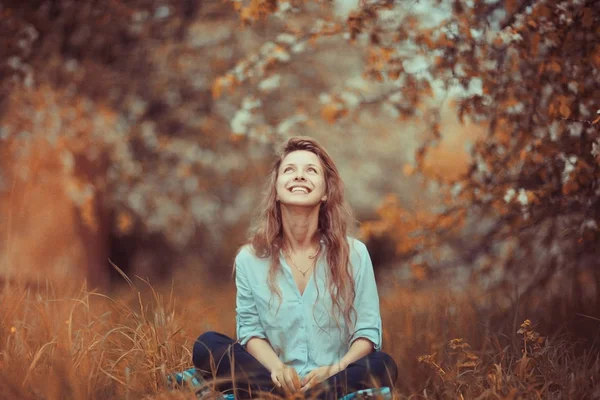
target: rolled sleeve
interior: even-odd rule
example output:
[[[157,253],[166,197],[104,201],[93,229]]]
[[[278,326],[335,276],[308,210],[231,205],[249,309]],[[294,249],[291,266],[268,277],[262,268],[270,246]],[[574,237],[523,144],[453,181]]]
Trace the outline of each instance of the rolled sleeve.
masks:
[[[236,297],[236,332],[237,338],[241,345],[245,346],[251,338],[256,337],[266,339],[265,331],[261,323],[257,310],[253,294],[249,284],[243,262],[236,258],[235,269],[235,280],[237,292]]]
[[[356,290],[355,307],[357,314],[357,321],[354,332],[351,338],[351,343],[359,338],[366,338],[372,342],[375,350],[380,350],[382,342],[382,325],[380,311],[379,298],[372,263],[366,246],[362,243],[358,242],[357,249],[360,256],[360,261],[355,269],[355,280]]]

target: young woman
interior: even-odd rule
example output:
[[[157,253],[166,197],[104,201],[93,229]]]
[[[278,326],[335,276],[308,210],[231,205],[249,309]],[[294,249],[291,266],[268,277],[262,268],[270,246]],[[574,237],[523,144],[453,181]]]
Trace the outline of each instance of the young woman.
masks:
[[[365,245],[356,239],[347,236],[347,227],[351,220],[351,212],[344,199],[344,186],[338,171],[330,156],[320,144],[308,137],[292,137],[285,144],[273,165],[258,221],[248,244],[240,249],[235,260],[235,278],[237,290],[236,322],[237,342],[217,332],[207,332],[199,337],[193,348],[193,363],[202,374],[229,379],[220,390],[233,387],[238,397],[256,397],[259,392],[270,392],[281,395],[302,392],[309,398],[335,399],[354,391],[376,386],[392,386],[397,377],[397,366],[389,355],[380,351],[382,334],[378,295],[371,261]]]

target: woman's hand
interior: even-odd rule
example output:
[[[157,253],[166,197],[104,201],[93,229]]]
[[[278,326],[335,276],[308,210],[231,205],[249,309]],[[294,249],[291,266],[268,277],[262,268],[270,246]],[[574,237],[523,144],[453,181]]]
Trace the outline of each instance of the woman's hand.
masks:
[[[323,366],[315,369],[310,372],[303,378],[301,391],[305,391],[324,381],[330,377],[340,372],[342,370],[341,365],[338,364],[330,366]]]
[[[294,393],[301,389],[301,384],[299,376],[296,370],[292,367],[285,365],[275,369],[271,372],[271,376],[272,380],[277,387],[283,388],[286,392],[290,393]]]

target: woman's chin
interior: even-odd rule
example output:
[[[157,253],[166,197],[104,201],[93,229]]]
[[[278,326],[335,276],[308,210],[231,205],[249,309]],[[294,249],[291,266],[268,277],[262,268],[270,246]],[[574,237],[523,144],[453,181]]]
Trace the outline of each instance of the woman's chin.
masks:
[[[306,198],[302,199],[296,198],[298,199],[292,199],[288,201],[282,201],[281,204],[287,207],[300,207],[313,208],[317,206],[318,206],[319,202],[314,202],[316,201]]]

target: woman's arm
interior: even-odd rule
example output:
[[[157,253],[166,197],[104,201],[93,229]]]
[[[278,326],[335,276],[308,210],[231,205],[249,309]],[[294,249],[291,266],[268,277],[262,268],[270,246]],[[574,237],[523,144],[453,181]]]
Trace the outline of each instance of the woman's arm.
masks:
[[[286,392],[291,393],[295,392],[301,388],[301,382],[297,372],[294,368],[286,365],[280,360],[268,342],[264,339],[254,337],[249,340],[246,346],[246,350],[264,366],[268,369],[271,374],[271,379],[278,387],[283,388]]]
[[[348,351],[342,358],[339,362],[339,371],[346,369],[348,365],[356,361],[373,352],[374,348],[374,344],[369,340],[361,337],[355,340],[352,344]]]
[[[269,342],[265,339],[254,337],[247,342],[246,346],[246,350],[264,366],[271,372],[276,369],[284,366],[283,362],[279,359]]]
[[[236,333],[239,343],[244,347],[251,338],[261,338],[266,339],[266,333],[259,316],[254,298],[245,267],[243,249],[236,258],[235,263],[236,304]]]
[[[350,341],[352,346],[357,339],[361,338],[366,339],[372,343],[374,350],[380,350],[382,339],[382,327],[378,292],[375,279],[373,267],[370,256],[366,247],[362,242],[355,241],[354,245],[357,246],[357,250],[360,260],[354,269],[355,273],[355,281],[356,295],[354,303],[357,318]]]
[[[266,333],[259,316],[250,283],[246,274],[245,265],[243,259],[244,256],[241,251],[236,258],[235,265],[235,279],[237,292],[236,299],[236,330],[238,341],[242,346],[246,346],[246,350],[271,372],[271,378],[276,385],[287,391],[292,392],[300,388],[300,381],[297,372],[291,367],[287,366],[281,362],[275,352],[266,338]]]
[[[323,381],[348,367],[348,365],[367,355],[375,350],[379,350],[381,346],[382,330],[378,295],[372,263],[366,247],[362,242],[355,241],[360,260],[355,269],[355,286],[356,290],[355,305],[357,319],[350,340],[350,347],[346,354],[334,365],[322,366],[311,371],[304,377],[302,391],[306,391],[318,383]]]
[[[370,340],[363,338],[357,338],[351,345],[348,351],[340,361],[333,365],[320,367],[313,370],[306,375],[302,381],[302,387],[301,389],[303,392],[309,389],[318,383],[324,381],[330,377],[346,369],[348,365],[356,361],[372,352],[374,348],[374,344]]]

